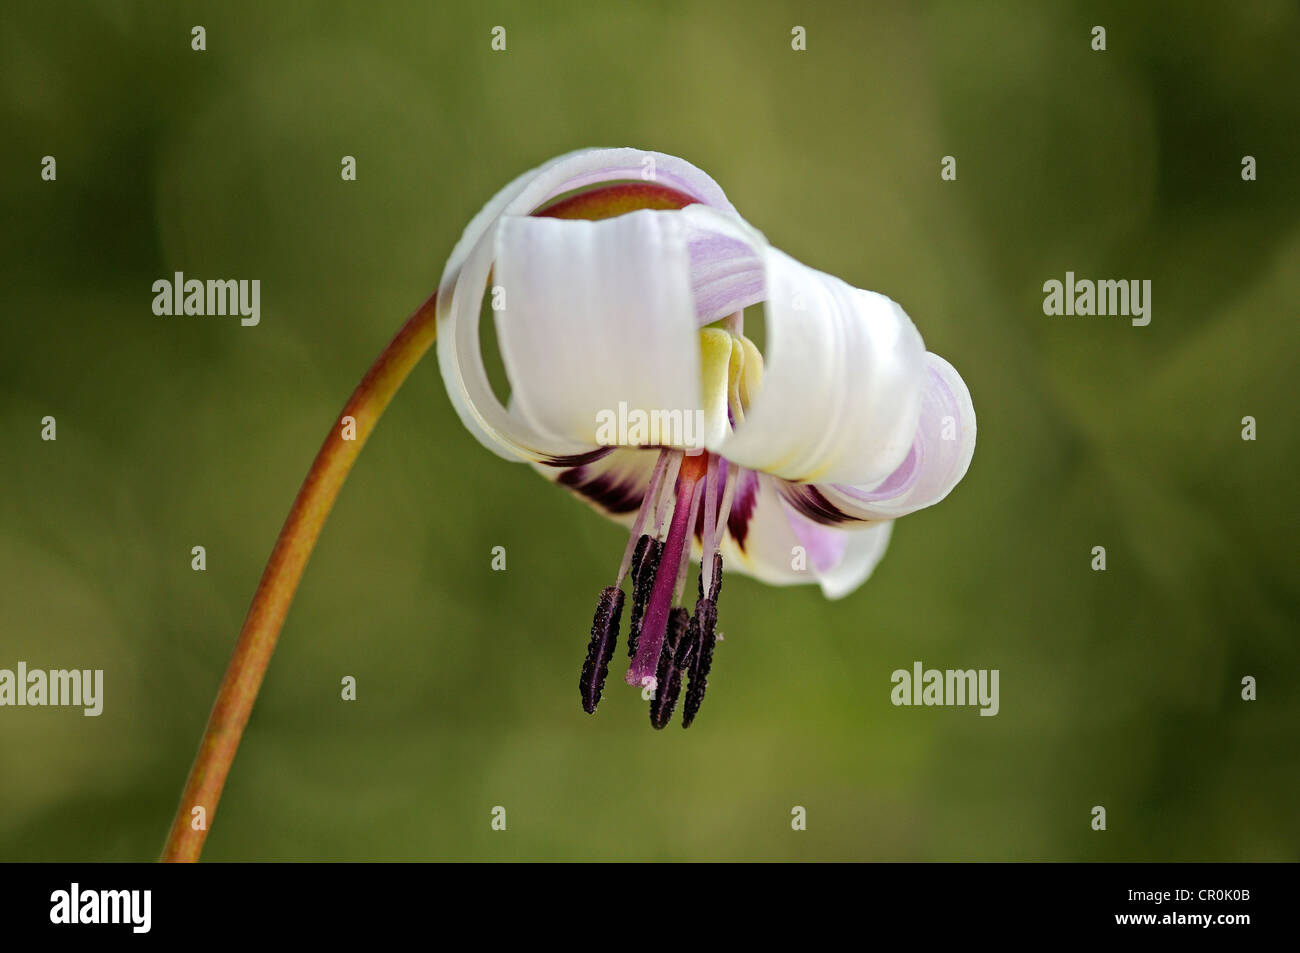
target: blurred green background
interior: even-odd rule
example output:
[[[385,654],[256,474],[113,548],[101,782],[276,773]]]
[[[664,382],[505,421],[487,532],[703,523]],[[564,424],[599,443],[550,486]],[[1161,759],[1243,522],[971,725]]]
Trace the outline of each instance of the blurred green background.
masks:
[[[483,451],[453,415],[432,356],[411,377],[358,462],[309,566],[209,838],[205,859],[725,859],[1294,860],[1300,857],[1297,524],[1300,195],[1296,182],[1300,16],[1295,4],[1022,3],[575,3],[9,3],[0,35],[4,330],[0,375],[0,666],[104,668],[105,712],[0,708],[0,860],[155,858],[243,615],[290,501],[335,413],[400,322],[432,289],[459,231],[500,185],[552,155],[587,145],[631,145],[684,156],[713,175],[748,219],[797,259],[897,299],[971,386],[981,433],[971,473],[944,504],[902,520],[876,577],[844,602],[729,576],[709,700],[692,730],[652,731],[641,699],[614,679],[597,717],[582,714],[575,687],[593,607],[621,552],[623,533],[529,471]],[[912,664],[1000,669],[1001,714],[890,705],[890,672]],[[153,316],[151,283],[173,273],[262,280],[262,322]],[[1153,322],[1043,316],[1043,281],[1079,277],[1152,279]],[[358,678],[357,702],[338,700],[343,675]],[[341,156],[357,157],[358,181],[340,181]],[[1108,831],[1090,830],[1092,805],[1108,808]],[[190,570],[191,546],[207,547],[207,572]],[[492,806],[507,807],[508,832],[490,830]],[[1258,701],[1240,700],[1242,676],[1258,678]],[[44,415],[58,418],[57,442],[39,440]],[[940,181],[942,156],[957,157],[958,180]],[[192,25],[207,28],[207,52],[190,50]],[[1094,545],[1107,547],[1107,572],[1089,570]],[[1107,51],[1091,51],[1092,25],[1107,27]],[[807,28],[807,52],[790,50],[793,25]],[[490,571],[495,545],[508,548],[508,571]],[[1257,441],[1240,439],[1242,416],[1258,418]],[[1239,177],[1245,154],[1257,157],[1258,182]],[[507,27],[507,52],[488,48],[496,24]],[[791,831],[792,806],[807,807],[807,831]],[[57,157],[57,182],[39,178],[45,154]]]

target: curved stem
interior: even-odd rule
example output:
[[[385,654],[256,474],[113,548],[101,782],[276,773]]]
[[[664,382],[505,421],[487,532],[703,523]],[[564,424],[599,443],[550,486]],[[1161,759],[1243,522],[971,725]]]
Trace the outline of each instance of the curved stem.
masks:
[[[307,562],[345,478],[390,399],[434,341],[436,333],[436,292],[410,317],[362,379],[326,437],[294,501],[261,578],[222,681],[162,855],[163,862],[197,862],[223,788],[289,608]],[[195,808],[203,807],[204,823],[198,830]],[[345,428],[347,416],[355,422]]]

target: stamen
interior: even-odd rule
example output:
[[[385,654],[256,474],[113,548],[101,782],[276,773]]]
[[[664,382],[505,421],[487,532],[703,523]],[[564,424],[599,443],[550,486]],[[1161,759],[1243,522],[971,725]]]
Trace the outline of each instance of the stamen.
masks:
[[[706,563],[712,563],[716,560],[718,568],[715,583],[712,579],[709,586],[701,585],[705,595],[717,599],[717,594],[714,587],[720,585],[720,557],[718,553],[722,540],[727,530],[736,485],[740,480],[744,470],[720,459],[719,467],[720,477],[724,482],[723,494],[713,535],[706,541],[701,563],[702,570],[701,577],[703,581],[703,568]]]
[[[705,456],[701,454],[683,459],[675,492],[676,502],[661,558],[661,571],[656,573],[639,635],[637,651],[626,675],[627,684],[641,685],[644,678],[654,675],[663,643],[674,594],[683,559],[690,559],[689,545],[694,535],[694,527],[691,523],[694,501],[707,467]]]
[[[669,456],[673,451],[665,450],[660,453],[655,465],[640,508],[630,531],[629,538],[620,566],[615,585],[620,587],[630,567],[635,561],[633,550],[639,546],[648,513],[656,509],[656,500],[659,493],[660,485]],[[656,535],[659,527],[655,526]]]
[[[664,543],[649,535],[642,535],[638,541],[636,552],[633,559],[632,577],[633,583],[633,598],[628,641],[628,655],[631,659],[636,655],[643,617],[662,556]]]
[[[666,632],[656,671],[656,689],[650,705],[650,718],[653,728],[662,729],[670,720],[680,693],[682,678],[682,670],[676,663],[678,648],[684,642],[689,622],[689,615],[685,609],[675,607],[670,613]]]
[[[683,709],[683,728],[690,727],[703,701],[716,640],[715,636],[717,613],[716,605],[712,599],[704,598],[698,604],[690,626],[696,632],[696,642],[691,653],[689,669],[689,681]],[[714,575],[720,587],[721,557],[715,556]]]
[[[706,480],[706,493],[704,526],[701,541],[702,550],[701,559],[701,567],[707,565],[711,555],[711,547],[717,523],[718,483],[719,479],[720,459],[715,455],[711,455]]]
[[[674,654],[673,663],[679,672],[686,672],[692,662],[695,650],[699,640],[698,616],[691,616],[687,625],[683,637],[679,639]]]
[[[662,493],[655,515],[651,535],[658,536],[663,529],[668,512],[669,505],[675,501],[676,497],[674,491],[684,455],[676,452],[669,461],[662,485]]]
[[[684,672],[689,672],[690,680],[684,714],[683,727],[689,727],[702,702],[716,638],[717,600],[721,587],[723,561],[721,554],[715,552],[708,567],[702,562],[699,578],[699,595],[694,614],[691,619],[686,640],[691,644],[678,652],[678,667]],[[710,578],[709,588],[712,593],[711,597],[706,597],[704,579]]]
[[[602,591],[591,629],[591,637],[579,684],[583,707],[588,714],[594,713],[600,700],[607,675],[609,662],[616,646],[619,624],[624,602],[624,594],[621,588],[611,585]]]
[[[711,592],[709,595],[710,600],[716,605],[719,598],[722,582],[722,578],[723,560],[721,554],[715,552],[713,556],[711,568]]]
[[[689,570],[690,560],[694,537],[694,529],[697,524],[699,511],[704,495],[703,488],[697,485],[692,495],[688,525],[690,527],[678,570],[674,587],[672,601],[674,605],[679,604]]]

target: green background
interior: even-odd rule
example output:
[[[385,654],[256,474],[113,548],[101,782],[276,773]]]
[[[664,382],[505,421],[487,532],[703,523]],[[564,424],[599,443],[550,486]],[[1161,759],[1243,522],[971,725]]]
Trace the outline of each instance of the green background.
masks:
[[[459,231],[500,185],[555,154],[590,145],[631,145],[683,156],[709,172],[775,245],[811,265],[896,298],[971,386],[980,439],[969,475],[945,503],[902,520],[877,575],[846,601],[729,576],[709,700],[692,730],[651,731],[642,700],[614,680],[597,717],[582,714],[575,687],[596,597],[616,569],[623,533],[528,470],[490,455],[458,423],[431,357],[399,393],[346,485],[301,587],[208,841],[205,859],[796,859],[1297,860],[1300,843],[1296,464],[1300,201],[1296,180],[1300,16],[1293,3],[1053,5],[1025,3],[7,4],[0,43],[3,344],[0,348],[0,666],[104,668],[105,712],[0,708],[0,860],[155,858],[240,622],[288,505],[334,414],[401,321],[432,290]],[[890,705],[890,672],[912,665],[1000,669],[1001,714]],[[262,280],[262,322],[153,316],[151,283],[173,273]],[[1065,275],[1152,280],[1152,319],[1044,317],[1042,283]],[[340,156],[357,156],[358,181],[340,181]],[[343,675],[359,680],[355,704],[338,699]],[[508,52],[488,49],[494,25],[507,26]],[[207,52],[190,50],[191,25],[207,27]],[[792,25],[807,27],[807,52],[790,50]],[[1107,26],[1107,51],[1090,50],[1092,25]],[[1258,701],[1240,700],[1242,676],[1258,678]],[[490,830],[492,806],[508,808],[508,831]],[[1107,807],[1108,831],[1090,830],[1092,806]],[[940,181],[942,156],[957,157],[958,180]],[[57,417],[58,441],[40,441],[44,415]],[[57,182],[39,178],[45,154],[58,158]],[[1258,159],[1258,182],[1240,179],[1245,154]],[[807,807],[807,831],[791,831],[792,806]],[[1242,416],[1257,417],[1258,440],[1241,440]],[[508,548],[508,571],[490,571],[496,545]],[[1106,572],[1089,570],[1094,545],[1108,551]],[[196,544],[207,547],[207,572],[189,568]]]

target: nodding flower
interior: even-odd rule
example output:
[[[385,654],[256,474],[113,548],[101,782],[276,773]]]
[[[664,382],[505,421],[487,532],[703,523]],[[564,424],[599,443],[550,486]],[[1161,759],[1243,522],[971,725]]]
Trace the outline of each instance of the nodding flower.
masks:
[[[807,267],[774,248],[741,218],[713,179],[681,158],[633,149],[598,149],[565,154],[518,178],[492,198],[471,222],[446,263],[437,298],[438,362],[450,398],[463,423],[484,446],[506,459],[523,461],[631,531],[612,583],[600,595],[579,685],[583,709],[593,713],[601,696],[625,609],[629,614],[627,682],[651,696],[650,721],[658,729],[668,724],[684,688],[682,724],[689,727],[699,711],[713,662],[723,566],[775,585],[818,582],[827,598],[842,598],[869,577],[886,549],[894,519],[942,500],[965,474],[975,448],[976,420],[968,389],[952,365],[927,349],[908,315],[892,299]],[[505,405],[493,393],[481,353],[479,319],[488,293],[511,396]],[[744,333],[744,309],[762,304],[766,333],[766,355]],[[683,603],[691,561],[701,564],[692,612]]]

